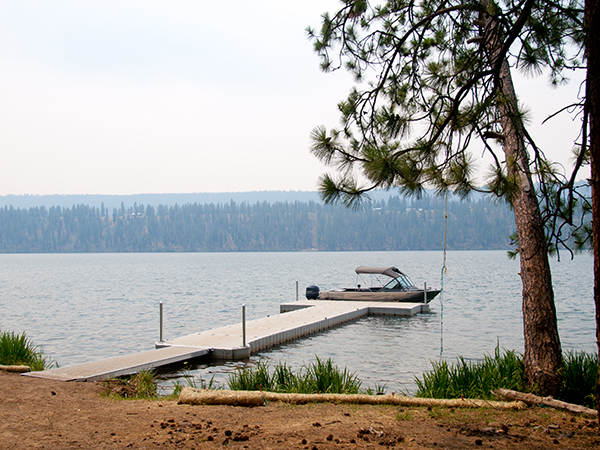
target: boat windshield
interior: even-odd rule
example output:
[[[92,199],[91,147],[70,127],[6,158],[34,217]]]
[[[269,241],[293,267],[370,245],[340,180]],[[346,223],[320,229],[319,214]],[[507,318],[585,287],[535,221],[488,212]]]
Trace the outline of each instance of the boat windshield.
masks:
[[[393,279],[384,286],[385,289],[406,289],[413,286],[413,284],[409,278],[405,275],[402,274],[396,278]]]

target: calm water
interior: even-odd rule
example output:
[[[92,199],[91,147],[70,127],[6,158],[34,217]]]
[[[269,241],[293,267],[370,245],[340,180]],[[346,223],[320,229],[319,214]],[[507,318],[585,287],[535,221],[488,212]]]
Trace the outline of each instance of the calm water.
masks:
[[[159,334],[158,307],[162,300],[165,314],[164,334],[166,339],[239,322],[243,303],[249,320],[279,313],[279,303],[295,301],[297,281],[301,297],[307,284],[317,284],[323,289],[355,285],[354,268],[359,265],[395,265],[408,273],[416,284],[439,288],[443,254],[439,252],[319,252],[315,253],[183,253],[131,254],[48,254],[0,255],[0,329],[24,332],[62,366],[153,348]],[[448,253],[443,295],[431,303],[431,312],[409,318],[371,317],[263,352],[258,357],[285,362],[297,369],[314,359],[332,357],[338,365],[357,372],[367,388],[386,384],[388,392],[414,389],[414,377],[431,367],[430,361],[443,357],[452,359],[459,355],[473,359],[494,351],[495,346],[523,351],[519,262],[508,260],[504,251],[464,251]],[[564,349],[595,351],[592,257],[586,254],[552,264],[561,339]],[[222,380],[235,364],[203,367],[191,372],[194,376]]]

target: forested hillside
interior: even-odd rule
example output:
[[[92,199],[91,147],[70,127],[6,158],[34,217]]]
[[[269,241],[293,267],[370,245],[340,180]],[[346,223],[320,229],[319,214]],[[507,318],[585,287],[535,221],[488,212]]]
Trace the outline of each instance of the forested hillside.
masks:
[[[156,207],[140,205],[110,209],[78,205],[69,208],[63,207],[0,208],[0,253],[82,252],[243,251],[305,251],[309,250],[332,251],[367,250],[431,250],[443,248],[445,203],[437,197],[413,200],[393,196],[386,201],[375,202],[367,208],[356,210],[313,202],[274,202],[208,204],[160,205]],[[448,204],[447,249],[507,249],[509,244],[509,234],[514,230],[514,219],[507,206],[497,206],[485,199],[467,202],[452,201]]]

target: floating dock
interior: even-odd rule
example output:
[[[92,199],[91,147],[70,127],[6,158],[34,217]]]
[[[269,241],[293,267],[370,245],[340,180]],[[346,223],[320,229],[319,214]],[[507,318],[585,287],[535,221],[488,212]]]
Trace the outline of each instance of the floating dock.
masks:
[[[314,301],[304,300],[280,305],[280,314],[180,337],[172,340],[157,342],[156,349],[133,354],[105,359],[97,362],[92,362],[24,374],[28,376],[66,381],[94,381],[134,374],[142,370],[148,370],[179,363],[200,357],[222,360],[231,360],[244,359],[261,350],[309,335],[321,331],[370,315],[385,315],[408,316],[429,311],[429,305],[424,303],[361,302],[353,301]]]

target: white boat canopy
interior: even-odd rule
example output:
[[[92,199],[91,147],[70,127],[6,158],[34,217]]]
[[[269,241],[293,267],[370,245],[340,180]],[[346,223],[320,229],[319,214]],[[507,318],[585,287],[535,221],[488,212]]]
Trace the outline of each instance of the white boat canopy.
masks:
[[[396,278],[401,275],[407,276],[398,269],[399,268],[393,267],[374,267],[360,266],[355,269],[356,274],[382,274],[388,276],[392,278]]]

